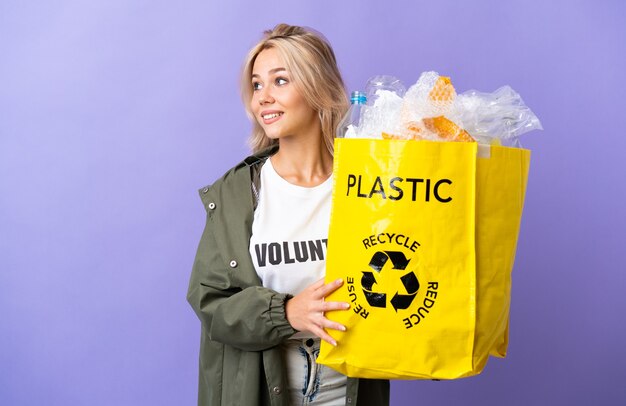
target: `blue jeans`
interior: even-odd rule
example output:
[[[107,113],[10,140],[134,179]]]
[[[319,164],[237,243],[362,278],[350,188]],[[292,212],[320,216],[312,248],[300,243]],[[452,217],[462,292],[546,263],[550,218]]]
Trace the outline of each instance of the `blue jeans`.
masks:
[[[301,339],[291,339],[284,342],[282,348],[286,363],[289,388],[290,406],[297,406],[314,405],[319,406],[344,406],[346,401],[346,377],[330,368],[316,363],[320,348],[320,338],[303,338]]]

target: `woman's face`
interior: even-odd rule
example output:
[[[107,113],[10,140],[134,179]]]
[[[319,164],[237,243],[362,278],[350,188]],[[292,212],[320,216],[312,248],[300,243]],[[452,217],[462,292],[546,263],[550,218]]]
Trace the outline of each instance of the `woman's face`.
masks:
[[[272,47],[259,53],[253,65],[251,83],[253,90],[251,102],[251,109],[256,119],[269,138],[278,139],[297,136],[304,133],[310,133],[314,130],[320,131],[320,125],[317,112],[311,108],[293,84],[291,76],[279,52]]]

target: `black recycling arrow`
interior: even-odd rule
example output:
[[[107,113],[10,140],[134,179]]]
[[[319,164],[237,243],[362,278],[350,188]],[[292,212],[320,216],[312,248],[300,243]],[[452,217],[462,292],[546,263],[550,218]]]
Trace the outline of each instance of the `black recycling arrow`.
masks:
[[[402,270],[406,269],[407,266],[410,260],[406,258],[403,252],[389,251],[385,251],[385,254],[388,255],[392,262],[394,266],[393,269]]]
[[[365,297],[369,304],[374,307],[386,307],[386,294],[382,293],[372,292],[373,285],[377,283],[376,282],[373,272],[366,271],[368,272],[363,272],[361,283]]]
[[[364,290],[364,295],[367,301],[370,305],[374,307],[385,308],[386,306],[386,294],[382,293],[369,292],[365,291]]]
[[[361,283],[363,288],[369,290],[367,291],[371,291],[373,286],[376,282],[374,275],[372,272],[363,272],[363,277],[362,275]]]
[[[413,272],[409,272],[400,278],[408,294],[402,295],[397,292],[394,296],[390,301],[396,313],[398,309],[407,309],[411,304],[419,289],[419,282],[416,276]]]
[[[373,269],[378,272],[380,272],[387,261],[389,257],[383,252],[376,252],[373,256],[370,262],[369,266]]]
[[[405,270],[410,260],[401,252],[393,251],[375,252],[370,261],[369,266],[379,274],[389,259],[394,267],[391,269],[400,270]],[[419,283],[416,276],[412,272],[400,278],[409,295],[400,295],[396,294],[391,302],[397,312],[397,308],[406,309],[410,305],[419,287]],[[363,292],[368,303],[374,307],[386,307],[386,294],[372,291],[376,281],[374,272],[368,271],[364,271],[361,281]],[[412,275],[413,280],[411,280],[409,275]]]
[[[388,260],[391,259],[393,265],[393,269],[404,270],[407,266],[410,260],[406,258],[403,252],[390,251],[386,251],[382,252],[379,251],[374,254],[370,262],[369,266],[375,270],[375,271],[380,272]]]

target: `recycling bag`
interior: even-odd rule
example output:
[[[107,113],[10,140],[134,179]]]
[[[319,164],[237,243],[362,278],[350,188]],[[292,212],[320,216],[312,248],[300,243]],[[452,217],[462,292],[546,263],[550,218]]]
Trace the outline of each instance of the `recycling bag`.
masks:
[[[335,347],[323,342],[318,362],[352,377],[402,379],[453,379],[482,372],[489,354],[504,356],[507,344],[510,280],[528,166],[528,151],[502,147],[481,148],[479,156],[477,143],[355,139],[335,139],[333,200],[328,245],[326,280],[344,279],[344,285],[325,300],[350,302],[351,310],[330,312],[326,316],[347,326],[347,332],[329,331],[339,344]]]
[[[513,266],[524,201],[530,161],[530,150],[497,146],[479,146],[477,165],[476,243],[477,273],[477,322],[474,358],[474,372],[481,372],[487,361],[487,355],[505,357],[508,345],[509,312],[511,289],[511,273]]]

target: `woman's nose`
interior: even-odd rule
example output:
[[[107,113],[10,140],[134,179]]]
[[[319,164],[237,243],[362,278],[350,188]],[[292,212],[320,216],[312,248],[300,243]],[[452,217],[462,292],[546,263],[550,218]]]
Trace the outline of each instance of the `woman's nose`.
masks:
[[[269,103],[272,103],[274,100],[270,90],[268,88],[264,88],[259,92],[261,92],[259,96],[259,102],[261,105]]]

